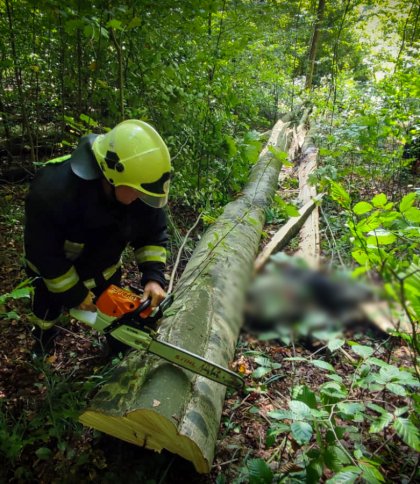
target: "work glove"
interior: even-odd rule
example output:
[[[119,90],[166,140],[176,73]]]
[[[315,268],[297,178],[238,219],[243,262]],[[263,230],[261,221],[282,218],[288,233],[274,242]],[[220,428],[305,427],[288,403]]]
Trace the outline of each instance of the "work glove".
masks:
[[[83,301],[77,307],[77,309],[88,311],[96,312],[97,308],[93,301],[94,301],[95,295],[90,290],[87,295]]]
[[[160,303],[165,297],[166,293],[159,283],[155,281],[148,281],[144,287],[144,290],[142,298],[142,302],[143,302],[150,298],[151,300],[151,308],[157,307]]]

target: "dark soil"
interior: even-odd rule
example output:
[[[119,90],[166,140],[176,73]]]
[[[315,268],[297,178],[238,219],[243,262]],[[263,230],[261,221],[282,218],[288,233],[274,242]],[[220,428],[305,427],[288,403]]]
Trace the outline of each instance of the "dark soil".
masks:
[[[0,322],[0,482],[28,482],[51,483],[95,482],[178,483],[191,482],[203,484],[214,483],[249,482],[246,466],[247,458],[262,458],[274,471],[289,475],[302,469],[299,458],[300,446],[290,438],[279,437],[267,446],[267,436],[271,423],[267,416],[268,411],[287,408],[292,387],[303,383],[315,391],[327,379],[321,369],[295,362],[284,361],[284,357],[317,355],[334,364],[338,374],[344,377],[353,370],[353,364],[346,354],[349,348],[331,355],[315,341],[287,346],[276,340],[265,342],[247,333],[241,335],[233,368],[246,378],[248,390],[241,394],[228,390],[222,417],[213,468],[208,476],[198,475],[190,463],[167,452],[157,454],[81,426],[77,421],[77,415],[100,383],[105,381],[113,362],[103,351],[103,340],[76,322],[64,323],[53,351],[43,364],[35,362],[31,356],[33,341],[28,315],[29,300],[9,300],[2,309],[3,317]],[[1,294],[9,292],[25,279],[22,263],[22,210],[24,186],[2,186],[0,199],[1,225]],[[401,482],[401,475],[415,476],[415,454],[397,438],[386,444],[371,435],[363,444],[373,452],[380,447],[381,469],[388,482]],[[362,331],[349,330],[345,339],[376,346],[377,357],[409,367],[411,363],[407,348],[400,342],[367,328]],[[255,358],[260,353],[283,366],[271,374],[271,383],[250,377],[256,367]],[[128,263],[125,278],[128,283],[137,285],[133,264]],[[396,404],[399,397],[393,396]],[[190,213],[187,218],[194,221]]]

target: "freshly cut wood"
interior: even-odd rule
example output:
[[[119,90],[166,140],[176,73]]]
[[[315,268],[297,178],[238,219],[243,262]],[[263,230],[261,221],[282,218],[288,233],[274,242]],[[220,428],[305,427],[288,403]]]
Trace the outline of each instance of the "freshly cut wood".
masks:
[[[241,324],[246,289],[253,272],[253,264],[265,218],[265,212],[276,190],[280,162],[265,149],[251,173],[249,181],[238,198],[226,206],[223,213],[204,235],[195,250],[176,288],[174,302],[167,312],[161,326],[159,338],[186,349],[224,366],[232,361]],[[226,389],[221,385],[165,362],[154,356],[132,352],[116,367],[111,379],[100,391],[79,418],[82,423],[134,444],[158,451],[164,448],[191,461],[199,473],[210,472]],[[287,152],[289,141],[287,133],[289,123],[279,122],[273,129],[269,144],[275,144],[281,149]]]
[[[317,205],[317,204],[322,198],[324,194],[320,194],[312,200],[299,209],[299,216],[291,217],[278,231],[260,253],[256,259],[254,264],[254,268],[257,272],[262,269],[262,268],[268,259],[273,253],[277,252],[286,246],[291,239],[298,233],[305,221]]]
[[[288,153],[288,157],[290,161],[294,160],[294,166],[287,167],[283,166],[279,176],[280,186],[285,179],[295,174],[303,144],[304,144],[306,133],[306,126],[308,119],[310,113],[312,108],[310,107],[304,110],[299,122],[297,125],[295,124],[290,127],[290,132],[291,139],[289,148]]]
[[[295,255],[305,260],[309,266],[315,269],[319,266],[320,254],[319,216],[318,207],[315,206],[300,230],[300,243]],[[316,198],[317,194],[315,186],[309,185],[309,176],[313,174],[317,167],[317,159],[318,151],[313,142],[313,131],[310,131],[306,137],[302,146],[301,157],[298,170],[299,186],[300,189],[298,198],[302,205],[303,205]]]
[[[402,308],[400,306],[396,311],[398,315],[392,314],[392,312],[389,303],[385,301],[380,301],[378,302],[368,302],[360,304],[359,308],[362,312],[377,328],[386,333],[393,330],[401,330],[412,334],[412,328],[409,321]]]

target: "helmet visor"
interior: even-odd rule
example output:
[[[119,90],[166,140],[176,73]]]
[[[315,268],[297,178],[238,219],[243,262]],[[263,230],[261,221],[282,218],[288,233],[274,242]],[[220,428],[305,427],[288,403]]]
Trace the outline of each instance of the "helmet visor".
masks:
[[[143,201],[146,204],[154,208],[160,208],[164,207],[167,203],[168,199],[168,195],[167,194],[161,197],[160,197],[149,195],[143,192],[139,192],[139,199]]]

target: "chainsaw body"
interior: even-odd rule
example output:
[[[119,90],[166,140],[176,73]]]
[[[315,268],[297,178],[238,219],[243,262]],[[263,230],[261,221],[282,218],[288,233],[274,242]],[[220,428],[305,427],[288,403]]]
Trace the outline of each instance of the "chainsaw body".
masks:
[[[105,334],[109,334],[119,341],[134,349],[147,351],[177,365],[222,384],[236,388],[242,388],[244,383],[241,377],[235,373],[198,355],[164,341],[158,340],[156,336],[157,323],[162,318],[163,313],[172,302],[173,298],[170,294],[155,308],[151,308],[150,299],[143,301],[141,296],[111,284],[100,296],[96,302],[97,311],[93,312],[81,310],[74,308],[70,310],[70,315],[87,324],[94,329]]]

